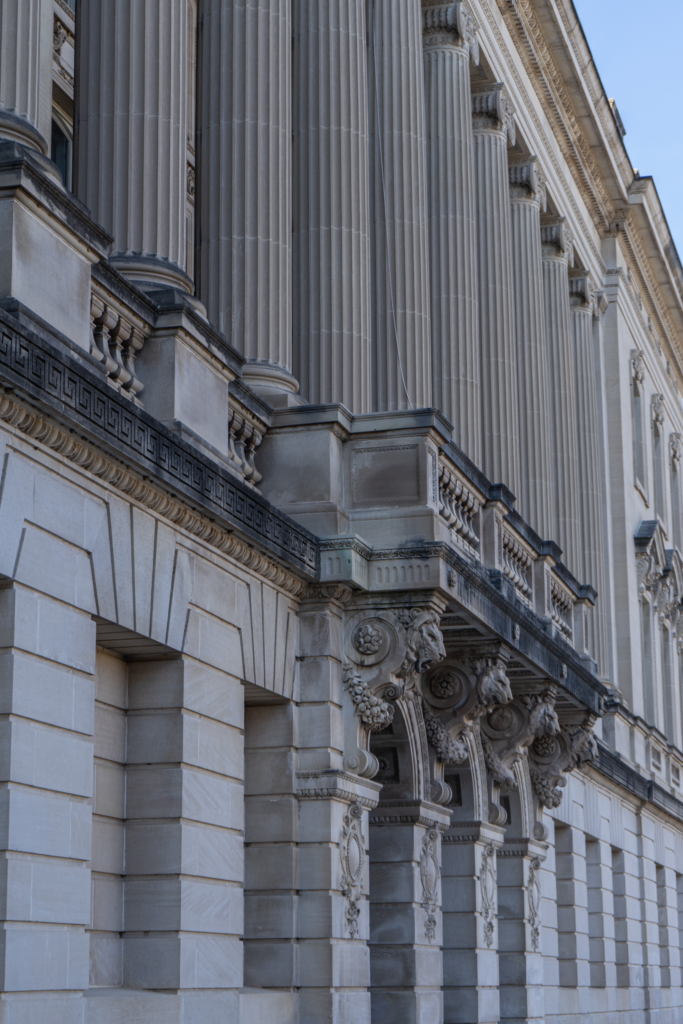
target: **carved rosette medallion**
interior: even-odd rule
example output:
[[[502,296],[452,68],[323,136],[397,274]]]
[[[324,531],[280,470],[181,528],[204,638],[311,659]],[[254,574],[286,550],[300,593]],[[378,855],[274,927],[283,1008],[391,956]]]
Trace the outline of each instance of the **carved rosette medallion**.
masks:
[[[361,803],[357,802],[350,806],[343,818],[339,844],[342,872],[341,891],[346,900],[345,921],[350,936],[353,940],[358,937],[363,885],[363,871],[365,859],[365,843],[362,832],[362,819],[363,809]]]
[[[495,935],[496,901],[497,880],[496,875],[496,855],[494,845],[490,842],[483,850],[481,863],[480,876],[481,915],[484,922],[484,940],[488,949],[493,945]]]
[[[541,860],[535,857],[530,863],[527,889],[529,910],[529,921],[532,949],[537,953],[540,949],[541,900],[542,896],[539,873],[541,868]]]
[[[423,837],[420,861],[420,874],[422,886],[422,906],[425,911],[425,933],[430,943],[435,940],[437,923],[435,914],[438,903],[438,889],[440,877],[440,866],[437,853],[440,833],[437,829],[429,829]]]

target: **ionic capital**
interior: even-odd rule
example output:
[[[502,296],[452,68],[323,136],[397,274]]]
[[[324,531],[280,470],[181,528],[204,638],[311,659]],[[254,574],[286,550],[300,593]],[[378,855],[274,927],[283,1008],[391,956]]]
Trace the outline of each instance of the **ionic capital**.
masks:
[[[541,234],[542,252],[544,258],[552,258],[563,257],[570,265],[573,261],[573,237],[567,227],[565,216],[545,215],[541,219]]]
[[[546,211],[546,176],[538,164],[536,155],[513,157],[509,159],[509,172],[510,194],[511,200],[531,200],[538,203],[542,211]]]
[[[422,0],[424,47],[429,48],[437,48],[450,47],[464,50],[475,64],[479,64],[479,49],[477,35],[478,26],[467,4],[462,0],[444,3],[443,0]]]
[[[573,309],[582,310],[592,314],[595,307],[595,289],[589,272],[585,270],[575,270],[570,271],[569,280],[570,304]]]
[[[475,131],[498,131],[507,135],[508,145],[515,146],[516,136],[514,117],[514,108],[502,83],[495,83],[472,87],[472,98],[473,127]]]

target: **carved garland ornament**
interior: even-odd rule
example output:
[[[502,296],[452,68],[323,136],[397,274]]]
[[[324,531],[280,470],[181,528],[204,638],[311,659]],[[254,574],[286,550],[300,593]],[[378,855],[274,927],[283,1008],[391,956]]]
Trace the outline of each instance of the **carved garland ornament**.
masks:
[[[535,952],[538,952],[540,948],[540,929],[541,919],[540,914],[542,897],[539,874],[541,867],[541,862],[539,858],[534,858],[530,864],[527,892],[528,892],[529,914],[529,921],[532,947]]]
[[[358,937],[363,885],[362,877],[365,858],[365,843],[362,832],[362,822],[363,808],[360,801],[352,804],[344,815],[340,838],[340,855],[342,871],[341,891],[346,900],[345,919],[350,936],[353,940]]]
[[[425,725],[428,740],[436,752],[437,758],[445,764],[460,764],[468,758],[469,750],[466,740],[466,731],[460,734],[454,738],[439,719],[433,713],[426,703],[423,703],[423,709]]]
[[[392,705],[371,693],[367,683],[363,681],[359,673],[348,661],[343,667],[343,678],[344,688],[349,692],[357,713],[364,725],[368,727],[372,733],[383,730],[393,721],[394,709]]]
[[[494,941],[496,910],[496,890],[497,886],[496,869],[496,857],[495,848],[491,842],[484,849],[482,855],[480,875],[481,915],[484,922],[484,940],[487,948],[491,948]]]
[[[420,874],[422,886],[422,906],[426,913],[425,928],[425,933],[430,943],[435,940],[437,920],[435,915],[438,904],[438,889],[440,877],[440,867],[438,859],[439,830],[430,828],[425,834],[422,841],[422,849],[420,859]]]

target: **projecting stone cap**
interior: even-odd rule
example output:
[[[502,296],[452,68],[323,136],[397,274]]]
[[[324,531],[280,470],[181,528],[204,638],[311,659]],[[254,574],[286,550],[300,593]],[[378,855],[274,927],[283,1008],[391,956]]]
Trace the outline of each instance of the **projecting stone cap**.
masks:
[[[546,176],[538,164],[537,157],[533,155],[527,156],[509,156],[509,176],[511,200],[531,200],[538,203],[542,211],[546,210],[547,203],[546,192]]]
[[[422,0],[424,42],[425,48],[438,48],[450,46],[465,50],[475,64],[479,64],[479,48],[477,35],[478,25],[467,3],[460,0],[445,3],[441,0]]]
[[[0,142],[0,232],[4,241],[0,257],[0,300],[17,300],[57,334],[65,337],[81,349],[90,352],[90,278],[92,265],[105,255],[111,240],[107,234],[90,219],[86,209],[55,180],[53,164],[40,155],[15,142]]]
[[[475,131],[497,130],[507,135],[508,144],[514,147],[516,140],[516,132],[514,120],[514,108],[503,83],[494,83],[472,87],[472,103],[473,125]]]
[[[449,827],[452,812],[442,806],[425,801],[415,800],[398,800],[394,801],[382,801],[370,815],[370,825],[378,825],[415,824],[444,831]]]
[[[329,769],[316,772],[298,772],[296,776],[297,782],[296,792],[299,800],[335,799],[347,803],[360,803],[365,809],[372,809],[377,806],[382,786],[369,779],[350,774],[338,769]]]

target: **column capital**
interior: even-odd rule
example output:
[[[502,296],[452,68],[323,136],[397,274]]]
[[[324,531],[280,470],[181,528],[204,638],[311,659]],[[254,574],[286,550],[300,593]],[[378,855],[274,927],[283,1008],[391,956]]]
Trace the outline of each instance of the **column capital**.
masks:
[[[541,210],[545,212],[547,205],[546,189],[547,179],[534,154],[526,156],[513,156],[509,158],[509,179],[511,200],[529,200],[537,202]]]
[[[477,35],[478,25],[467,3],[460,0],[445,3],[441,0],[422,0],[424,47],[436,48],[451,47],[464,50],[475,64],[479,64],[479,48]]]
[[[595,288],[590,273],[582,269],[570,270],[569,279],[570,305],[573,310],[580,310],[591,314],[592,316],[595,306]]]
[[[565,217],[550,214],[541,217],[541,237],[543,259],[562,257],[571,265],[573,261],[573,237],[567,226]]]
[[[516,132],[514,120],[515,111],[506,89],[502,83],[486,84],[473,87],[472,92],[472,103],[473,127],[474,131],[498,131],[507,136],[508,144],[514,146],[516,139]]]

